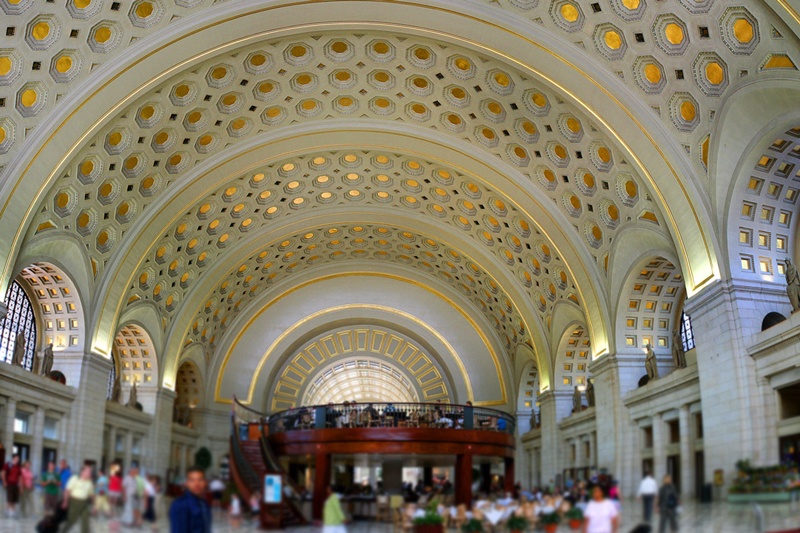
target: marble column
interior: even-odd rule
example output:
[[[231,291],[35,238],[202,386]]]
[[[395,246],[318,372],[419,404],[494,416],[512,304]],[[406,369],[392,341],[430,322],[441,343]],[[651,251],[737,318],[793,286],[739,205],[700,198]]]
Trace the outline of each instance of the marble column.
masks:
[[[740,280],[724,280],[709,284],[686,301],[685,310],[692,318],[702,404],[706,408],[704,417],[705,479],[712,480],[714,470],[723,470],[726,482],[735,476],[735,462],[741,459],[749,459],[754,467],[778,463],[776,397],[767,382],[758,380],[754,361],[747,352],[754,335],[760,332],[762,319],[768,312],[777,310],[786,314],[790,309],[783,284],[753,283]],[[727,482],[717,494],[724,498],[727,494]]]
[[[9,398],[6,404],[6,418],[3,436],[3,440],[6,451],[7,459],[10,459],[13,450],[14,438],[14,428],[16,413],[17,400],[13,398]]]
[[[693,496],[694,488],[692,473],[694,470],[694,458],[691,449],[691,443],[692,435],[691,430],[689,404],[680,407],[679,414],[680,454],[680,478],[681,485],[680,490],[682,498],[689,498]]]
[[[660,485],[661,480],[666,473],[666,443],[664,427],[664,422],[660,413],[652,415],[653,458],[653,475]]]
[[[180,467],[179,475],[182,477],[186,475],[187,463],[187,448],[185,444],[178,445],[179,461],[179,469]]]
[[[79,370],[74,366],[78,365],[78,360],[71,360],[70,368],[73,374],[79,371],[80,381],[71,383],[78,390],[73,402],[70,416],[71,422],[68,434],[69,438],[67,452],[67,457],[71,465],[81,465],[86,460],[99,461],[102,455],[103,443],[103,433],[105,424],[104,415],[107,396],[107,387],[109,374],[112,362],[104,357],[88,353],[81,358]],[[61,360],[62,354],[57,356]]]
[[[639,476],[640,449],[637,445],[637,431],[622,400],[627,393],[636,388],[638,380],[644,372],[644,361],[640,352],[619,354],[608,353],[590,363],[589,369],[593,376],[595,393],[596,435],[593,448],[594,456],[593,467],[611,472],[619,482],[620,493],[624,496],[633,496],[638,486]]]
[[[124,462],[126,471],[131,468],[132,457],[133,437],[133,432],[129,429],[126,434],[125,437]]]
[[[144,447],[152,452],[147,459],[149,471],[165,477],[170,461],[170,446],[172,438],[172,418],[174,401],[176,397],[176,392],[162,388],[156,392],[154,419],[147,436],[148,445]]]
[[[38,475],[39,472],[41,472],[44,465],[42,465],[42,460],[44,433],[45,415],[45,411],[43,407],[37,406],[34,416],[33,431],[33,442],[32,444],[30,458],[34,475]]]
[[[109,428],[109,439],[107,453],[107,465],[107,470],[116,458],[116,445],[117,429],[114,425]]]

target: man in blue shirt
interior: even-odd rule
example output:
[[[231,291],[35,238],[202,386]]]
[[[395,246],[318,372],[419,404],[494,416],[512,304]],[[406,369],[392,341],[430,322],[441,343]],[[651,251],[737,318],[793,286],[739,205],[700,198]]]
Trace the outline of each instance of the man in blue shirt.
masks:
[[[183,495],[176,499],[172,504],[169,512],[171,533],[210,533],[212,521],[210,508],[204,498],[207,484],[204,471],[198,467],[192,467],[187,470],[185,485],[186,490]]]
[[[72,475],[70,467],[65,459],[61,459],[60,463],[59,474],[61,493],[62,497],[66,489],[67,484]]]

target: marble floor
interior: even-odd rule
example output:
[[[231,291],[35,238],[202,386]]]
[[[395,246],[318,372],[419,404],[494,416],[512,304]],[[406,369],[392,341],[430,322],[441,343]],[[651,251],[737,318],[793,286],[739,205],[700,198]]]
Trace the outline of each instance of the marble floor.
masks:
[[[800,504],[775,504],[762,506],[763,528],[759,529],[754,508],[748,505],[730,505],[725,503],[701,504],[690,503],[683,508],[680,526],[681,533],[754,533],[794,530],[800,531]],[[641,516],[640,503],[633,501],[623,503],[619,533],[627,533],[637,525]],[[34,533],[37,519],[11,519],[3,517],[0,521],[0,533]],[[347,528],[350,533],[392,533],[392,525],[358,521]],[[132,532],[136,530],[121,527],[115,520],[92,520],[92,533]],[[215,518],[213,533],[231,533],[235,531],[245,532],[255,530],[250,524],[244,524],[237,529],[232,528],[223,514]],[[296,533],[307,533],[320,531],[319,527],[298,527],[289,529]],[[162,518],[158,523],[156,531],[165,533],[169,532],[168,521]],[[563,524],[559,530],[566,533],[569,529]],[[138,531],[147,531],[146,527]],[[72,528],[76,533],[79,528]]]

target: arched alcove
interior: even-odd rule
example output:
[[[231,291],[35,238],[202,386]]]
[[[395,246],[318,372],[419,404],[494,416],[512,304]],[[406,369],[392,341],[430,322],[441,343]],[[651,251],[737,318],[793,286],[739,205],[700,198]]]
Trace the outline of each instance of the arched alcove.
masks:
[[[195,363],[187,360],[181,363],[177,373],[175,387],[176,397],[174,403],[173,422],[189,427],[195,427],[196,423],[196,409],[203,406],[203,380],[199,369]]]
[[[683,275],[678,267],[670,260],[662,256],[651,256],[643,259],[633,266],[623,284],[617,311],[618,351],[639,354],[644,358],[646,346],[650,344],[657,355],[670,355],[673,343],[680,342],[681,320],[685,291]]]
[[[582,324],[573,324],[563,334],[557,350],[555,365],[555,390],[570,390],[577,385],[581,391],[585,389],[589,375],[588,365],[591,360],[591,343],[586,327]]]
[[[762,321],[761,330],[763,331],[772,327],[786,320],[786,317],[780,313],[772,311],[767,314]]]
[[[115,346],[120,362],[121,380],[123,391],[127,392],[135,382],[137,387],[157,388],[157,356],[150,336],[146,330],[139,325],[131,323],[120,328],[115,337]]]
[[[30,301],[37,333],[34,339],[26,339],[26,352],[35,353],[41,358],[43,351],[49,344],[53,344],[54,366],[58,367],[59,353],[69,352],[82,353],[84,349],[85,335],[85,321],[81,301],[73,281],[64,270],[49,262],[35,262],[20,270],[15,280],[16,284],[22,289]],[[11,302],[13,285],[10,285],[6,301]]]

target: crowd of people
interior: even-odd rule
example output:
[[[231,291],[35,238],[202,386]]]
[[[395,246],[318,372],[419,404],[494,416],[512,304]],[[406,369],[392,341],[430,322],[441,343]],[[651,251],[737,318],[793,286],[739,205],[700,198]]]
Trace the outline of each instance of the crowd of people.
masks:
[[[19,455],[15,454],[3,465],[1,477],[6,496],[6,517],[11,519],[36,517],[38,505],[35,496],[35,488],[40,487],[42,515],[37,529],[45,533],[53,531],[67,532],[77,525],[82,533],[90,531],[90,515],[105,520],[115,520],[122,526],[139,528],[147,524],[152,530],[156,530],[158,500],[161,490],[159,477],[154,475],[141,476],[137,465],[133,465],[125,476],[116,464],[108,476],[102,469],[96,472],[91,464],[84,464],[77,472],[73,472],[66,460],[61,460],[57,468],[55,462],[49,462],[41,475],[37,476],[32,472],[30,461],[21,462]]]
[[[499,431],[507,431],[511,429],[506,418],[490,411],[485,412],[476,410],[470,413],[474,406],[470,400],[464,406],[445,403],[441,400],[426,404],[395,404],[390,402],[377,408],[374,403],[360,404],[354,400],[337,405],[330,403],[325,407],[324,419],[326,428],[355,428],[380,427],[384,428],[403,427],[460,428],[485,429]],[[316,427],[316,412],[315,408],[302,407],[279,414],[271,423],[274,431],[284,431],[298,429],[312,429]]]

